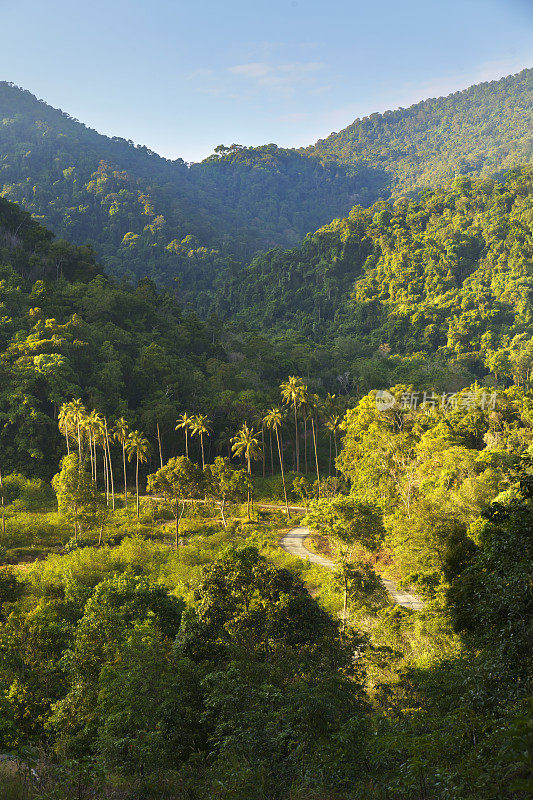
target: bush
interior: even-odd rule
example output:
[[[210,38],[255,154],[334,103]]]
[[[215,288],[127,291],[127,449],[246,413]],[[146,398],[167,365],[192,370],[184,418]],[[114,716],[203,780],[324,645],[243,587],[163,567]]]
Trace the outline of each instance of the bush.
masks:
[[[18,473],[13,473],[3,477],[4,496],[6,503],[12,504],[15,510],[26,510],[28,511],[48,508],[54,503],[55,499],[54,494],[50,486],[41,479],[33,478],[30,479]]]

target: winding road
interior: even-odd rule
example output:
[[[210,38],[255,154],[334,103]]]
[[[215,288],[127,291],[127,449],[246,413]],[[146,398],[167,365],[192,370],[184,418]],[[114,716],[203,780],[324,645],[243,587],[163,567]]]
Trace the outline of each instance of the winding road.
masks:
[[[305,547],[304,542],[310,532],[308,527],[301,526],[292,529],[280,540],[280,544],[283,549],[290,554],[302,559],[329,569],[334,569],[335,563],[318,554],[311,552]],[[419,610],[423,608],[423,604],[422,600],[412,593],[397,589],[397,585],[394,581],[382,578],[383,583],[394,603],[403,607],[415,610]]]

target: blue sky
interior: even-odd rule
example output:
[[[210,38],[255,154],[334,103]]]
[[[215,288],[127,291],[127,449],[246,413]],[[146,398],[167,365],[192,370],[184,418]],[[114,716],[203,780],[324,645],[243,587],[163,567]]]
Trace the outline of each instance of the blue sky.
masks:
[[[304,146],[346,126],[356,117],[414,103],[533,66],[533,0],[321,0],[239,0],[186,2],[94,0],[82,3],[71,0],[0,0],[1,22],[0,78],[16,83],[103,133],[133,139],[168,157],[198,160],[209,154],[217,144],[275,142],[283,146]]]

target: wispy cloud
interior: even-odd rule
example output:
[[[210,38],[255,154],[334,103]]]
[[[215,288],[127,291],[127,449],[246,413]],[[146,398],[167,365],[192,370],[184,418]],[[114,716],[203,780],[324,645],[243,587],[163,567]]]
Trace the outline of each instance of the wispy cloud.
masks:
[[[310,85],[314,83],[317,76],[324,70],[324,64],[316,62],[291,62],[276,64],[265,62],[250,62],[231,66],[227,71],[233,75],[242,77],[258,87],[276,89],[290,94],[305,85]]]

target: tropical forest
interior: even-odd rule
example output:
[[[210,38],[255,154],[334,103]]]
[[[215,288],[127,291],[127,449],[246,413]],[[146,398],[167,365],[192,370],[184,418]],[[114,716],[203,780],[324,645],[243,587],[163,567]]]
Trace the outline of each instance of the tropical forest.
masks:
[[[533,68],[408,106],[365,116],[308,146],[221,144],[200,161],[168,158],[122,137],[103,135],[10,81],[0,82],[0,800],[525,800],[533,795]]]

